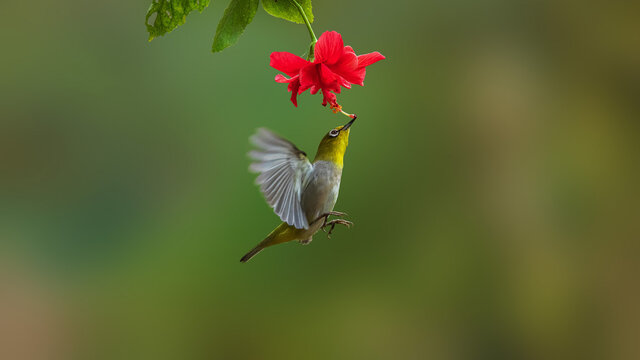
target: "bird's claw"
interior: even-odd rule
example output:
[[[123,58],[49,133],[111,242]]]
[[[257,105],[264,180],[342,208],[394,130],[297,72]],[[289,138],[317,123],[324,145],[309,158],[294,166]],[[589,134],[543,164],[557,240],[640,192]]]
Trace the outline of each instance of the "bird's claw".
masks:
[[[327,213],[329,215],[337,216],[338,217],[344,217],[349,215],[347,213],[335,211],[332,211]]]
[[[331,226],[327,234],[327,236],[330,240],[332,232],[337,224],[344,225],[349,229],[352,225],[353,227],[353,222],[342,219],[335,219],[328,222],[325,221],[325,224],[323,224],[322,229],[325,232],[327,232],[325,228],[329,226]]]
[[[328,225],[327,224],[328,217],[332,215],[334,216],[341,217],[348,216],[348,214],[346,213],[335,211],[331,211],[320,215],[315,221],[314,219],[314,223],[319,220],[323,218],[323,222],[322,227],[323,228]]]
[[[348,216],[348,214],[342,212],[334,211],[330,211],[319,216],[314,222],[318,221],[323,218],[323,222],[320,228],[327,234],[326,228],[330,226],[327,237],[330,238],[332,232],[337,224],[346,225],[349,229],[353,224],[353,222],[342,219],[335,219],[328,222],[328,217],[332,215],[334,216],[341,217]]]

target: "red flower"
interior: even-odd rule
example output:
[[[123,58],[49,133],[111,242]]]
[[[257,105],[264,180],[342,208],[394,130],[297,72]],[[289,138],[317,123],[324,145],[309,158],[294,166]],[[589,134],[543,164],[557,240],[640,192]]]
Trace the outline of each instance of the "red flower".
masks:
[[[292,93],[291,100],[297,108],[297,95],[309,89],[311,94],[315,94],[320,90],[323,94],[323,106],[329,103],[331,108],[339,107],[335,93],[340,93],[342,87],[349,89],[353,83],[363,86],[363,82],[366,72],[366,67],[380,60],[385,59],[383,55],[377,52],[357,56],[352,48],[344,45],[341,35],[334,31],[322,33],[315,46],[315,60],[311,62],[289,52],[273,52],[270,57],[270,66],[290,76],[290,79],[279,73],[274,80],[280,83],[288,83],[288,91]]]

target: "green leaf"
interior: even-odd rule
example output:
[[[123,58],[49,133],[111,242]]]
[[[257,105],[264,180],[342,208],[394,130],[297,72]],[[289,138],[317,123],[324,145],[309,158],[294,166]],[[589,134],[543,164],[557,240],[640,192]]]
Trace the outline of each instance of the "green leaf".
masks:
[[[209,4],[211,0],[153,0],[147,12],[145,21],[149,35],[149,41],[158,36],[161,36],[173,30],[177,27],[184,24],[186,20],[186,16],[193,10],[197,10],[201,13]],[[156,15],[151,24],[149,20],[154,14]]]
[[[260,0],[231,0],[231,1],[218,25],[214,39],[212,49],[213,52],[218,52],[236,43],[238,39],[246,27],[253,19],[256,13],[259,1]]]
[[[298,9],[291,0],[262,0],[262,5],[265,11],[271,15],[280,18],[293,22],[301,24],[305,22],[304,21]],[[310,23],[314,22],[313,21],[312,7],[311,0],[296,0],[302,7]]]

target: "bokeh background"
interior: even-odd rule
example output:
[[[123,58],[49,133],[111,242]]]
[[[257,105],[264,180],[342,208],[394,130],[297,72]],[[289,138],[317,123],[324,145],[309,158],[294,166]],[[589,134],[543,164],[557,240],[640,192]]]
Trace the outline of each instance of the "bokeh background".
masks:
[[[267,65],[270,51],[305,53],[309,38],[304,27],[273,18],[260,10],[238,44],[217,55],[210,52],[213,34],[227,2],[215,0],[202,14],[190,14],[184,27],[149,43],[143,19],[150,1],[60,1],[7,1],[0,4],[0,195],[0,359],[640,359],[640,236],[639,181],[640,7],[632,2],[522,1],[315,1],[315,33],[337,29],[359,54],[379,50],[388,58],[370,67],[365,87],[356,87],[338,96],[347,111],[360,115],[351,133],[337,210],[349,212],[355,228],[338,228],[330,240],[320,233],[308,247],[293,243],[267,249],[248,264],[239,264],[238,259],[279,223],[248,173],[248,138],[258,126],[270,127],[312,155],[325,132],[349,119],[320,106],[322,96],[301,95],[299,108],[292,107],[285,86],[272,81],[277,72]]]

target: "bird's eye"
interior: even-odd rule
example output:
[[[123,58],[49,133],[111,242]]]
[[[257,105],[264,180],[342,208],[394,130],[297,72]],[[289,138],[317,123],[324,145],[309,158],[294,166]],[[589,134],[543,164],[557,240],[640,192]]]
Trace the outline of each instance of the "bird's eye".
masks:
[[[332,137],[336,137],[339,133],[339,131],[335,129],[332,129],[329,133],[330,136]]]

